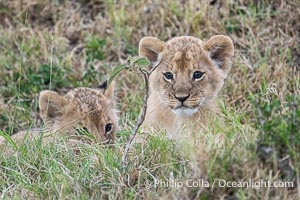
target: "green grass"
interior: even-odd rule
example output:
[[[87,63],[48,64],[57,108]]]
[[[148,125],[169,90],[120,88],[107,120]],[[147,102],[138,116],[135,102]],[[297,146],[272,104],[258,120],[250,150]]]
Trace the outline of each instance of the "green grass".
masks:
[[[299,30],[300,6],[298,1],[260,1],[256,4],[251,1],[210,1],[184,1],[141,1],[116,2],[73,1],[80,6],[76,12],[74,7],[66,1],[55,1],[35,2],[30,0],[14,1],[0,2],[0,135],[8,136],[21,130],[42,126],[38,111],[37,99],[40,91],[48,89],[64,93],[71,88],[82,86],[93,87],[103,82],[114,67],[124,63],[128,57],[138,55],[138,41],[145,36],[156,36],[163,40],[180,35],[193,35],[205,40],[216,34],[226,34],[233,38],[235,45],[235,55],[232,69],[221,92],[219,104],[222,111],[209,129],[200,131],[198,135],[179,142],[172,141],[163,133],[152,135],[138,135],[139,142],[134,143],[130,152],[127,169],[122,168],[121,160],[127,137],[131,134],[143,102],[144,86],[142,75],[134,71],[126,70],[116,77],[121,129],[118,133],[115,148],[108,148],[95,144],[79,143],[75,145],[68,144],[68,138],[62,138],[54,143],[43,145],[38,137],[35,141],[25,140],[14,145],[12,141],[0,150],[0,199],[148,199],[173,198],[217,199],[221,198],[246,199],[298,199],[300,193],[295,183],[299,181],[300,161],[300,113]],[[182,181],[204,179],[212,185],[215,180],[222,179],[229,181],[266,180],[273,181],[293,181],[295,188],[254,188],[220,187],[198,188],[154,187],[155,179],[163,181],[173,180]]]

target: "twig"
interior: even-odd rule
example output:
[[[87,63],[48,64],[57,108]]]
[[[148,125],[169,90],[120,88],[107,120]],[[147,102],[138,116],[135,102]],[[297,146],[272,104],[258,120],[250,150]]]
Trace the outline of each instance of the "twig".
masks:
[[[145,92],[143,101],[144,103],[138,119],[135,127],[134,128],[132,135],[129,138],[125,147],[125,149],[122,158],[122,167],[125,168],[127,167],[127,159],[130,147],[131,147],[132,142],[137,134],[138,131],[140,127],[144,121],[147,109],[147,104],[149,96],[149,78],[153,71],[160,65],[161,61],[158,64],[152,68],[150,72],[146,71],[145,69],[139,68],[142,73],[144,77],[145,83]]]
[[[127,158],[129,150],[134,139],[138,131],[138,130],[144,121],[147,109],[147,103],[149,95],[149,75],[150,75],[147,71],[140,68],[140,70],[142,73],[144,77],[145,83],[145,92],[143,101],[144,103],[138,119],[133,131],[133,133],[129,138],[124,151],[122,158],[122,164],[123,168],[126,168],[128,163],[127,162]]]

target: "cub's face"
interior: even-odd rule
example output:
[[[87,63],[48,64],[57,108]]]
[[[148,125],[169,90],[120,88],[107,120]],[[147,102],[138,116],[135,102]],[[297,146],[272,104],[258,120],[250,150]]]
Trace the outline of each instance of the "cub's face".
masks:
[[[220,35],[212,37],[206,43],[197,38],[188,36],[176,37],[165,43],[154,37],[145,37],[140,41],[139,50],[140,55],[148,58],[151,62],[151,66],[156,68],[153,72],[150,78],[151,92],[157,92],[158,97],[163,104],[171,109],[175,114],[188,116],[197,112],[200,107],[204,106],[217,96],[230,69],[230,59],[233,55],[234,51],[233,43],[229,37]]]
[[[75,129],[80,128],[84,128],[95,137],[102,142],[107,143],[113,143],[115,138],[115,133],[117,130],[117,125],[118,121],[116,112],[114,108],[113,90],[112,87],[106,91],[103,89],[77,88],[70,91],[64,96],[62,96],[55,92],[49,91],[45,91],[41,92],[39,99],[40,114],[48,128],[53,132],[57,131],[60,132],[75,132]]]

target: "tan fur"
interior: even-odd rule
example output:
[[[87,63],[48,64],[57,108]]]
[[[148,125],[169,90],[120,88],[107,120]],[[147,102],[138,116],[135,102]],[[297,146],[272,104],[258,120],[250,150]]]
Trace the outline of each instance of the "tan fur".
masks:
[[[232,64],[230,60],[234,53],[234,49],[232,41],[229,37],[221,35],[216,35],[205,42],[197,38],[188,36],[175,37],[165,43],[154,37],[146,37],[141,40],[139,46],[139,55],[148,58],[151,62],[152,67],[157,66],[156,70],[150,75],[150,93],[144,127],[159,129],[165,129],[170,136],[178,135],[185,127],[189,127],[191,130],[196,131],[201,127],[205,126],[207,122],[217,110],[217,106],[215,106],[215,100],[219,91],[222,87]],[[205,74],[201,78],[195,79],[193,75],[195,71],[199,71]],[[173,75],[173,80],[166,79],[163,74],[170,71]],[[179,98],[187,97],[182,103]]]
[[[46,139],[55,137],[64,133],[75,134],[75,128],[84,127],[97,139],[102,142],[109,143],[113,143],[115,138],[115,133],[118,128],[118,120],[114,103],[113,85],[108,90],[104,91],[104,89],[78,88],[69,91],[67,94],[63,96],[55,92],[46,90],[41,92],[39,98],[39,104],[40,114],[45,124],[45,131],[39,128],[26,131],[21,131],[11,137],[15,141],[19,141],[26,137],[30,139],[40,135],[43,131]],[[112,128],[111,130],[106,132],[105,128],[107,124],[111,124]],[[6,141],[3,137],[0,137],[0,144]]]

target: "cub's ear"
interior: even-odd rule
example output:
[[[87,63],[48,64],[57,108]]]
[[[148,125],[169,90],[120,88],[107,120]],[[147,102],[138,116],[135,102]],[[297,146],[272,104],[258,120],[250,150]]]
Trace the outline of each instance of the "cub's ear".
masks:
[[[64,107],[67,105],[68,101],[66,98],[62,96],[55,92],[46,90],[41,92],[39,98],[39,104],[40,114],[44,122],[45,122],[49,119],[50,119],[61,116],[63,113]]]
[[[160,62],[161,57],[159,56],[160,54],[163,50],[165,46],[165,43],[157,38],[155,37],[145,37],[141,39],[139,43],[139,56],[145,57],[149,59],[151,63],[151,67],[153,67]]]
[[[105,81],[98,86],[97,88],[99,89],[106,90],[108,86],[108,80]]]
[[[98,89],[110,100],[111,100],[113,106],[115,106],[115,89],[116,85],[115,81],[112,81],[109,86],[109,81],[107,80],[105,81],[99,86],[96,88]]]
[[[111,100],[114,106],[115,96],[115,89],[116,85],[115,81],[112,81],[109,86],[107,85],[106,84],[106,89],[104,90],[104,94],[107,98]]]
[[[234,54],[234,46],[232,41],[230,37],[222,35],[217,35],[212,37],[205,43],[204,44],[204,50],[208,51],[209,56],[219,68],[221,68],[226,74],[229,72],[231,63],[230,60],[231,58]]]

